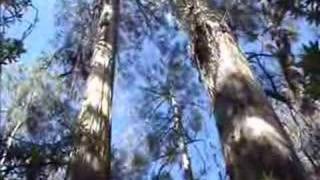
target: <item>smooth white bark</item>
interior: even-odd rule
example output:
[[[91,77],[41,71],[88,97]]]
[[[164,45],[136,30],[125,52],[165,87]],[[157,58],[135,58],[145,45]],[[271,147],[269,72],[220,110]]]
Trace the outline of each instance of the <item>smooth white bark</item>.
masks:
[[[99,21],[97,29],[97,38],[93,50],[93,54],[91,59],[89,77],[88,75],[86,86],[85,96],[79,116],[79,127],[77,131],[77,136],[75,140],[76,144],[76,150],[74,159],[71,166],[70,178],[75,180],[96,179],[98,180],[111,179],[111,143],[111,112],[114,64],[114,41],[115,37],[114,20],[114,1],[110,2],[102,1]]]

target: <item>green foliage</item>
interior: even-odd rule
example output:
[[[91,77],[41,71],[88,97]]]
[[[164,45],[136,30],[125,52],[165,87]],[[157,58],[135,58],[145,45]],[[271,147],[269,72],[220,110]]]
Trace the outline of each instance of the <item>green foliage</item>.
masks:
[[[42,138],[44,133],[47,135],[55,131],[51,124],[52,121],[58,120],[63,122],[68,119],[72,119],[74,111],[67,103],[68,98],[63,98],[66,92],[62,80],[54,76],[54,75],[39,67],[31,68],[20,67],[16,68],[12,67],[5,69],[3,79],[3,90],[7,93],[6,98],[7,97],[5,106],[7,107],[7,126],[14,126],[19,122],[23,122],[24,126],[31,136]]]
[[[0,64],[6,64],[11,63],[17,61],[22,53],[26,52],[23,46],[23,40],[30,34],[32,29],[33,29],[34,25],[37,21],[37,10],[32,4],[31,0],[7,0],[3,1],[0,1],[1,15],[0,14],[1,21],[0,26],[1,30],[0,35]],[[22,34],[22,38],[14,37],[7,38],[6,35],[7,31],[10,26],[14,24],[18,21],[21,22],[24,14],[29,7],[32,7],[36,12],[35,18],[33,22],[29,24],[29,25]]]
[[[305,73],[305,77],[307,81],[305,83],[306,93],[312,97],[314,99],[319,99],[320,97],[320,46],[319,41],[314,41],[316,42],[311,42],[310,41],[308,45],[303,45],[302,63],[302,67]]]
[[[164,159],[166,159],[167,163],[172,164],[176,162],[177,162],[178,158],[177,154],[178,155],[179,154],[177,148],[178,147],[166,147],[168,148],[164,150],[167,151],[164,153],[168,156]]]
[[[160,174],[153,177],[152,180],[173,180],[173,179],[169,172],[165,171]]]
[[[38,149],[34,147],[32,147],[30,161],[33,166],[35,166],[39,164],[40,163],[40,159],[41,159],[40,153]]]
[[[14,135],[14,141],[12,146],[9,150],[10,156],[5,159],[4,166],[7,167],[13,166],[13,168],[8,170],[3,177],[9,178],[13,175],[17,175],[22,178],[26,177],[30,179],[35,179],[35,177],[43,177],[49,175],[47,174],[59,170],[55,167],[63,167],[63,163],[67,159],[71,149],[70,135],[71,131],[69,124],[72,124],[71,120],[75,119],[75,112],[68,103],[68,97],[65,96],[65,87],[62,79],[57,78],[54,74],[38,66],[30,68],[16,65],[5,66],[4,71],[2,85],[2,90],[5,95],[4,104],[6,110],[5,131],[3,134],[10,134],[13,128],[21,124]]]
[[[276,180],[274,179],[272,174],[269,174],[265,172],[262,174],[261,180]]]
[[[0,64],[5,64],[15,62],[19,58],[22,53],[26,52],[26,51],[23,46],[23,42],[19,40],[10,38],[2,41],[0,41]]]
[[[160,155],[160,149],[159,145],[160,147],[159,140],[160,142],[159,138],[160,137],[155,134],[151,133],[150,133],[148,135],[147,133],[146,139],[149,150],[152,154],[152,155],[156,157]]]
[[[320,11],[320,2],[317,0],[296,0],[294,1],[278,1],[282,3],[278,3],[284,8],[288,9],[294,16],[305,17],[308,22],[312,24],[319,25],[320,25],[320,15],[319,17]]]
[[[145,167],[149,162],[148,157],[143,154],[139,152],[138,152],[136,153],[135,153],[132,161],[132,165],[136,168],[139,168],[137,169]]]
[[[203,119],[204,119],[202,114],[197,110],[194,110],[192,119],[193,120],[189,121],[189,125],[191,129],[195,132],[198,132],[202,130]]]
[[[11,24],[21,20],[25,11],[27,7],[32,6],[32,1],[30,0],[2,0],[0,1],[1,11],[2,9],[1,18],[2,20],[0,26],[8,26]]]

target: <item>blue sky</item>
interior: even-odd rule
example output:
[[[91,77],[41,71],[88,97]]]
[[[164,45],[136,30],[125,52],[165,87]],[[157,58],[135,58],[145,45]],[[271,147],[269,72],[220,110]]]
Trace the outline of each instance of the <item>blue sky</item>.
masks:
[[[35,7],[39,10],[39,20],[36,25],[31,34],[27,38],[25,42],[25,49],[27,49],[27,53],[24,53],[21,58],[21,63],[27,64],[31,62],[31,61],[35,61],[36,58],[40,56],[42,52],[46,52],[52,49],[52,43],[49,41],[53,40],[55,33],[55,10],[56,0],[34,0],[33,2]],[[35,16],[35,11],[31,9],[25,14],[23,22],[18,22],[10,28],[8,35],[15,37],[20,37],[25,29]]]

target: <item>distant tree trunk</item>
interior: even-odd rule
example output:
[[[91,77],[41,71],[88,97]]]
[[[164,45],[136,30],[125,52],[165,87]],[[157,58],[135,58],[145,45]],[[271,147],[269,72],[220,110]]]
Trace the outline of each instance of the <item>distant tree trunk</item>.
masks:
[[[194,180],[193,175],[191,161],[188,151],[188,145],[185,136],[185,134],[182,121],[181,109],[176,101],[175,97],[173,95],[171,98],[171,105],[173,109],[173,113],[174,129],[178,134],[179,138],[178,139],[178,149],[181,154],[181,163],[183,170],[184,179],[187,180]]]
[[[319,157],[312,155],[314,154],[311,150],[315,148],[306,148],[314,146],[314,144],[308,145],[314,137],[313,133],[318,130],[317,128],[320,122],[320,112],[317,106],[318,106],[317,101],[314,101],[308,94],[304,88],[303,82],[305,77],[302,68],[296,65],[291,45],[292,43],[289,36],[288,30],[279,28],[274,28],[272,36],[278,49],[276,54],[286,83],[287,84],[286,95],[285,97],[288,99],[286,105],[289,109],[287,110],[290,112],[291,118],[283,121],[289,129],[295,130],[298,132],[290,134],[296,145],[298,147],[302,145],[300,156],[305,165],[305,169],[310,173],[315,173],[318,166],[319,161]],[[281,109],[279,115],[281,117],[284,107],[279,106],[278,109]],[[307,139],[304,137],[308,137],[309,141],[301,142],[302,138]]]
[[[14,142],[14,137],[23,124],[25,122],[23,121],[19,121],[12,130],[8,136],[7,139],[5,146],[5,148],[2,155],[0,156],[2,157],[0,161],[0,168],[1,166],[0,170],[3,171],[6,169],[5,164],[5,162],[7,158],[8,153],[10,152],[10,149]],[[3,175],[1,171],[0,177],[4,175],[4,173]]]
[[[302,180],[306,179],[304,170],[295,152],[291,141],[284,130],[261,88],[255,79],[246,60],[237,45],[228,27],[218,15],[214,11],[210,10],[205,2],[188,0],[183,2],[179,1],[177,7],[179,16],[183,23],[187,27],[192,39],[192,52],[200,73],[212,100],[225,155],[227,166],[231,179],[236,180],[256,180],[270,177],[277,180]]]
[[[114,59],[116,39],[116,27],[119,3],[119,0],[103,0],[99,6],[101,7],[99,21],[97,29],[97,37],[91,60],[91,67],[87,81],[85,97],[79,116],[79,126],[76,132],[76,136],[75,140],[76,146],[76,150],[74,158],[71,165],[69,178],[76,180],[104,180],[111,179],[111,128],[111,113],[112,95],[114,66]]]

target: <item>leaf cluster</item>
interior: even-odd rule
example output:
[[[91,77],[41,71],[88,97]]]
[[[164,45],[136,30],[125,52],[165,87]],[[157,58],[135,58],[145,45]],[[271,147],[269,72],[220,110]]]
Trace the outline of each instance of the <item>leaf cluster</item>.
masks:
[[[0,64],[10,64],[8,63],[16,62],[21,55],[22,54],[26,52],[26,50],[23,46],[23,42],[20,40],[12,38],[6,38],[8,39],[0,40]]]
[[[309,42],[309,44],[305,45],[303,45],[303,49],[302,60],[301,64],[305,74],[305,77],[307,81],[305,83],[306,93],[312,97],[314,99],[319,99],[320,97],[320,45],[319,41],[315,41],[313,42]]]

